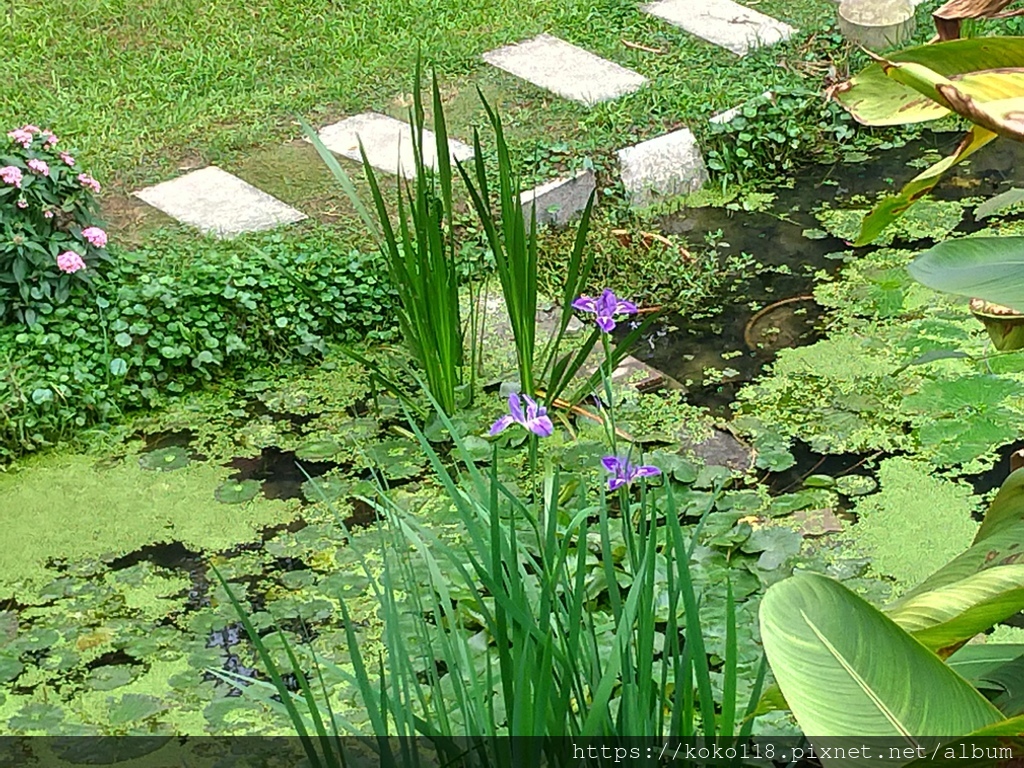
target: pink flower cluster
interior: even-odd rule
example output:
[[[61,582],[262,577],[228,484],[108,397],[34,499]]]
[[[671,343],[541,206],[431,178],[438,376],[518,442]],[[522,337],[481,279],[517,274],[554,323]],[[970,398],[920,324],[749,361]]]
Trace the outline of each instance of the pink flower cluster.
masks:
[[[35,126],[27,125],[19,129],[12,131],[7,134],[10,139],[16,143],[21,144],[22,148],[27,149],[31,146],[33,139],[33,134],[40,130]]]
[[[83,173],[77,176],[77,179],[81,185],[85,188],[91,189],[93,192],[98,194],[101,190],[100,184],[92,177],[89,174]]]
[[[68,166],[74,166],[76,160],[71,155],[66,152],[61,152],[59,155],[60,159]]]
[[[107,235],[103,229],[93,226],[92,226],[82,230],[82,235],[89,243],[98,248],[104,248],[107,243]]]
[[[49,176],[49,166],[45,161],[34,158],[27,160],[26,165],[30,170],[43,176]]]
[[[78,271],[86,268],[86,264],[80,255],[73,251],[66,251],[57,256],[56,262],[59,269],[63,272],[68,274],[72,274]]]
[[[22,171],[15,166],[5,166],[0,169],[0,179],[6,184],[12,185],[17,188],[21,188],[21,184],[23,176]]]

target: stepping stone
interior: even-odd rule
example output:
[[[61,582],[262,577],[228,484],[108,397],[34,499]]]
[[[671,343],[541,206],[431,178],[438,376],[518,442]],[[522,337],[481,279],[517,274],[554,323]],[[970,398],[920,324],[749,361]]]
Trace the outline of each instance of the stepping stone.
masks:
[[[546,33],[534,38],[488,52],[482,56],[485,61],[518,77],[566,98],[591,106],[636,91],[646,82],[646,77]]]
[[[138,198],[178,220],[219,237],[230,237],[241,233],[265,230],[284,224],[297,222],[307,218],[305,214],[216,166],[208,166],[172,180],[132,193]]]
[[[413,129],[409,124],[388,116],[374,113],[363,113],[325,127],[319,131],[319,138],[330,151],[362,164],[359,144],[360,138],[372,167],[393,175],[401,175],[410,179],[415,177],[415,166],[412,137]],[[423,129],[423,152],[425,165],[433,169],[437,169],[436,137],[433,132]],[[473,157],[473,148],[453,139],[448,139],[449,154],[454,160],[465,161]]]
[[[597,188],[593,171],[586,170],[570,178],[559,179],[522,193],[520,199],[523,206],[524,217],[529,227],[531,209],[535,208],[537,224],[562,226],[566,224],[576,215],[584,210],[591,194]]]
[[[689,129],[684,128],[618,151],[622,180],[632,207],[639,208],[646,207],[660,198],[688,194],[701,188],[709,177],[699,147],[693,134]]]
[[[797,31],[787,24],[728,0],[659,0],[642,7],[646,12],[659,17],[693,34],[742,56],[759,47],[771,45],[789,38]]]
[[[717,114],[709,118],[709,122],[717,124],[726,124],[732,121],[735,117],[739,116],[746,105],[756,101],[769,100],[773,99],[773,95],[771,91],[765,91],[764,93],[737,106]]]

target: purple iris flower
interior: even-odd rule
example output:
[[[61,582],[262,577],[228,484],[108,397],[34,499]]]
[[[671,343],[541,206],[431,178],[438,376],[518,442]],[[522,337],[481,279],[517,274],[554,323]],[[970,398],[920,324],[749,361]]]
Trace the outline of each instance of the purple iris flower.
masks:
[[[637,306],[630,302],[619,299],[611,289],[605,289],[597,299],[587,296],[581,296],[574,301],[572,306],[576,309],[584,312],[596,314],[596,323],[601,330],[606,333],[613,331],[616,325],[614,318],[617,315],[632,315],[638,312]]]
[[[509,413],[498,419],[492,426],[490,430],[490,435],[497,435],[514,423],[518,423],[537,436],[544,437],[550,436],[554,429],[552,421],[546,414],[546,408],[540,405],[528,396],[523,395],[527,405],[524,413],[518,393],[512,393],[509,397]]]
[[[614,474],[608,481],[609,491],[614,491],[633,482],[636,478],[661,475],[661,471],[658,467],[651,465],[634,466],[628,459],[615,456],[606,456],[602,458],[602,463],[606,470]]]

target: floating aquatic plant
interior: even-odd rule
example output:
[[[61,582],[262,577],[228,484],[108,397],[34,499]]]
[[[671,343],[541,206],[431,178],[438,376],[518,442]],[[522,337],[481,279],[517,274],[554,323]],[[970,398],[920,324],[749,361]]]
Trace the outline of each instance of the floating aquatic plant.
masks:
[[[306,443],[299,447],[295,452],[296,458],[303,461],[315,461],[317,462],[330,460],[339,453],[342,449],[334,440],[328,439],[318,439]]]
[[[219,502],[227,504],[235,504],[250,501],[259,493],[262,484],[258,481],[251,478],[244,480],[229,480],[220,485],[214,492],[214,496]]]
[[[180,469],[188,465],[191,461],[188,451],[184,448],[179,446],[173,446],[148,452],[139,457],[139,465],[144,469],[150,470],[169,471]]]

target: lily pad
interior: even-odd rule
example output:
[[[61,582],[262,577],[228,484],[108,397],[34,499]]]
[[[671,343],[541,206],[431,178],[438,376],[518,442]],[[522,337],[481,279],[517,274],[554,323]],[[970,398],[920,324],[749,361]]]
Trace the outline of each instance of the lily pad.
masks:
[[[188,451],[184,448],[179,446],[173,446],[148,452],[139,457],[139,465],[144,469],[162,471],[173,471],[187,466],[191,461]]]
[[[17,658],[4,656],[0,656],[0,683],[8,682],[18,677],[25,667]]]
[[[311,441],[303,445],[296,450],[295,455],[299,460],[320,462],[329,460],[338,454],[343,449],[335,441],[328,439],[320,439]]]
[[[374,468],[390,480],[408,479],[419,475],[427,463],[427,459],[418,443],[406,440],[391,440],[369,446],[366,451],[366,455]]]
[[[862,475],[845,475],[836,479],[836,490],[840,493],[847,496],[856,496],[865,495],[874,492],[878,486],[877,482],[870,476]]]
[[[220,485],[214,492],[215,497],[219,502],[227,504],[237,504],[252,500],[260,492],[261,482],[252,479],[244,480],[229,480]]]
[[[323,501],[329,503],[346,498],[352,494],[355,483],[346,477],[332,476],[319,477],[308,480],[302,484],[301,489],[303,495],[306,500],[312,503]],[[372,485],[370,490],[372,494]]]
[[[107,665],[98,667],[90,671],[85,681],[87,686],[98,691],[108,691],[125,685],[132,681],[133,677],[132,668],[127,665],[120,664],[118,665]]]

